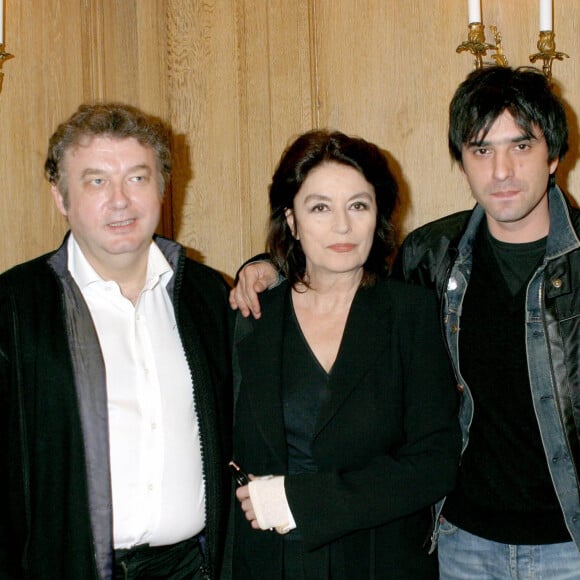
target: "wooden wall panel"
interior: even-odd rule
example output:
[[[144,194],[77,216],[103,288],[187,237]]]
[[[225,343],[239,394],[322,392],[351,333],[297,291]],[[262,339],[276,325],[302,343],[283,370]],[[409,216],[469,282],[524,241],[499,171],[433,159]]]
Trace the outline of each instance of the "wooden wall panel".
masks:
[[[311,70],[311,53],[308,6],[305,2],[292,4],[282,0],[256,2],[250,0],[238,3],[238,23],[240,102],[241,128],[239,138],[241,155],[240,178],[240,201],[242,205],[240,230],[241,237],[239,246],[233,246],[229,268],[233,273],[240,262],[253,251],[263,249],[266,232],[268,209],[267,189],[276,164],[289,139],[313,126],[313,110],[312,91],[314,75]]]
[[[267,187],[279,156],[290,139],[310,127],[329,126],[373,140],[388,151],[402,187],[403,205],[399,216],[402,233],[441,215],[473,205],[470,194],[458,169],[450,161],[446,146],[447,106],[456,86],[474,66],[470,54],[456,54],[455,49],[467,36],[467,0],[238,0],[6,0],[6,48],[16,56],[4,64],[5,79],[0,99],[0,270],[51,249],[59,243],[67,226],[54,208],[42,170],[48,138],[58,123],[71,114],[82,101],[97,99],[125,100],[170,121],[175,129],[176,169],[172,197],[166,201],[163,230],[190,248],[193,255],[232,276],[242,260],[263,249],[267,211]],[[571,58],[554,64],[554,79],[570,110],[572,150],[559,171],[561,183],[580,199],[580,170],[578,166],[578,112],[580,108],[580,38],[576,32],[580,18],[578,0],[557,0],[554,17],[557,47]],[[496,24],[502,32],[504,51],[513,65],[527,65],[529,54],[536,51],[538,21],[537,0],[482,0],[484,21],[490,41],[489,25]]]
[[[176,136],[176,165],[173,182],[174,231],[176,237],[192,251],[192,255],[219,268],[228,261],[230,247],[227,241],[233,236],[239,236],[240,227],[239,178],[240,155],[238,141],[240,128],[238,94],[236,34],[236,13],[228,2],[202,2],[176,1],[169,4],[168,19],[169,27],[168,52],[170,116]]]
[[[164,0],[92,0],[83,2],[80,22],[82,30],[80,49],[83,61],[83,91],[85,100],[115,100],[127,102],[166,119],[168,108],[167,104],[166,17]]]
[[[33,0],[8,1],[5,8],[5,35],[6,51],[13,54],[14,58],[5,62],[3,69],[5,75],[0,100],[0,270],[50,250],[60,243],[67,227],[54,207],[43,173],[48,138],[53,128],[76,107],[83,97],[82,70],[81,50],[66,50],[62,47],[80,47],[82,43],[80,26],[64,26],[63,22],[81,22],[81,3],[68,1],[37,2]]]
[[[171,119],[190,146],[182,162],[195,168],[180,179],[174,212],[176,238],[197,251],[207,262],[232,276],[240,262],[263,249],[267,211],[267,188],[276,163],[286,143],[298,133],[312,127],[329,126],[373,140],[388,151],[401,186],[402,202],[398,218],[400,235],[430,220],[474,204],[460,171],[452,164],[447,151],[447,107],[454,90],[473,67],[472,55],[456,53],[456,48],[467,36],[467,2],[463,0],[398,1],[394,0],[300,0],[290,3],[277,0],[227,0],[199,3],[171,0],[169,4],[174,15],[168,31],[175,36],[175,46],[170,40]],[[537,3],[526,0],[483,0],[483,16],[490,42],[489,24],[496,24],[503,35],[504,50],[514,65],[526,65],[537,41]],[[578,39],[570,25],[579,14],[574,0],[559,0],[554,17],[558,46],[580,59]],[[554,64],[554,73],[572,107],[577,109],[578,81],[572,61]],[[580,191],[580,175],[576,169],[577,129],[572,130],[573,151],[562,169],[561,183],[573,191]],[[190,69],[193,79],[183,74]]]
[[[336,3],[331,0],[316,1],[317,12],[316,27],[320,122],[373,140],[391,153],[394,167],[402,187],[403,207],[399,217],[401,234],[442,215],[473,206],[470,193],[457,167],[452,165],[447,150],[447,107],[455,88],[473,68],[473,57],[466,53],[456,54],[455,48],[467,38],[467,1],[433,0],[429,2],[400,2],[393,0]],[[503,35],[503,49],[514,66],[529,65],[528,55],[536,51],[538,28],[538,3],[527,0],[483,0],[483,16],[488,42],[494,42],[488,26],[495,23]],[[557,46],[580,59],[580,44],[570,24],[578,19],[577,0],[560,0],[554,18]],[[578,110],[580,83],[572,61],[554,64],[554,77],[566,87],[564,94],[576,101],[570,104]],[[570,173],[575,161],[573,152],[562,172],[562,181],[580,194],[580,172]],[[577,147],[577,130],[572,140]],[[491,60],[491,51],[486,60]]]
[[[192,250],[191,254],[230,275],[248,255],[263,248],[267,210],[267,188],[273,167],[289,137],[311,126],[309,29],[307,3],[275,1],[221,1],[192,3],[186,0],[173,0],[169,5],[168,65],[170,81],[170,117],[179,142],[173,199],[175,238]]]
[[[82,102],[99,99],[124,100],[167,119],[165,43],[165,0],[5,0],[5,39],[7,51],[15,56],[4,64],[4,82],[0,98],[0,271],[52,249],[60,243],[67,228],[66,223],[54,207],[48,186],[43,175],[43,166],[49,137],[60,122],[71,115]]]

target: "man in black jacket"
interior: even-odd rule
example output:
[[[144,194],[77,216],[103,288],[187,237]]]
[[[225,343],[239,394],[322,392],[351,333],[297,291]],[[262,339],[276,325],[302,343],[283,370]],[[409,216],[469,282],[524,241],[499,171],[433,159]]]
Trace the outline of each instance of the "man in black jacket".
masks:
[[[438,521],[433,536],[433,548],[438,541],[441,579],[483,578],[578,578],[580,561],[580,216],[555,183],[555,172],[568,147],[568,131],[564,107],[551,90],[546,79],[538,70],[491,67],[472,72],[456,91],[450,106],[449,147],[467,180],[477,204],[472,211],[455,214],[426,225],[411,233],[403,243],[393,275],[436,289],[441,302],[442,326],[461,395],[460,419],[463,432],[463,453],[456,489],[437,506]],[[263,262],[245,273],[229,302],[259,316],[259,308],[254,292],[270,285],[273,276]]]
[[[84,105],[52,135],[45,168],[57,208],[67,219],[71,229],[59,250],[8,270],[0,279],[0,493],[7,506],[0,521],[0,578],[17,579],[217,578],[221,564],[229,498],[229,479],[225,469],[229,455],[231,380],[226,283],[218,273],[185,257],[184,249],[176,243],[153,235],[160,217],[162,199],[171,171],[170,134],[162,122],[124,104]]]

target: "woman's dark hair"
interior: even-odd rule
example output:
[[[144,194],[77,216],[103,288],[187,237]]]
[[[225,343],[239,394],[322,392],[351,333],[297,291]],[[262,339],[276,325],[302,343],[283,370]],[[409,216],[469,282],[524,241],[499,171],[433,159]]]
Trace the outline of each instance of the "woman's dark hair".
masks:
[[[286,220],[286,209],[293,209],[294,199],[311,170],[326,162],[333,162],[352,167],[359,171],[374,189],[377,208],[377,222],[371,250],[364,266],[363,285],[371,284],[379,277],[386,276],[389,268],[387,259],[395,249],[394,229],[390,220],[398,198],[398,188],[385,156],[377,146],[360,138],[350,137],[340,132],[325,130],[313,130],[300,135],[283,153],[273,177],[269,190],[270,207],[269,230],[267,241],[267,249],[275,265],[292,284],[302,283],[308,285],[305,275],[306,261],[300,242],[294,238]]]
[[[155,154],[159,173],[158,178],[159,194],[163,195],[169,181],[172,167],[171,150],[171,131],[159,118],[151,116],[132,106],[122,103],[108,103],[82,104],[68,120],[59,125],[50,139],[45,166],[45,175],[50,183],[57,186],[62,196],[66,207],[68,203],[68,190],[66,176],[63,166],[63,160],[67,150],[80,146],[86,140],[96,136],[103,136],[117,139],[134,138],[143,146],[151,148]]]
[[[451,155],[457,162],[462,163],[462,146],[476,140],[482,141],[497,118],[505,111],[509,112],[517,124],[528,137],[533,137],[533,126],[540,128],[547,143],[549,160],[562,159],[568,149],[568,128],[563,104],[553,92],[545,75],[534,67],[521,67],[516,69],[498,66],[490,66],[472,72],[458,88],[450,104],[448,142]]]

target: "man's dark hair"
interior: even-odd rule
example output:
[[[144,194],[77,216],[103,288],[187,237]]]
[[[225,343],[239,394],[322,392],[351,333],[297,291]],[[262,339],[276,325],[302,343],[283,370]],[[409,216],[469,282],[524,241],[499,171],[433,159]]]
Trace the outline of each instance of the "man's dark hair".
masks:
[[[325,130],[313,130],[299,136],[284,152],[275,171],[269,191],[270,207],[269,230],[267,241],[267,248],[275,265],[292,284],[303,283],[308,285],[305,275],[306,260],[299,240],[295,239],[286,221],[286,210],[293,208],[295,197],[311,170],[326,162],[333,162],[352,167],[361,173],[369,184],[373,186],[377,205],[377,220],[373,242],[368,259],[364,265],[363,285],[368,285],[388,272],[387,259],[395,249],[394,229],[390,220],[398,198],[398,186],[390,170],[386,157],[377,146],[360,138],[350,137],[340,132]]]
[[[460,84],[451,101],[449,111],[449,125],[448,142],[451,155],[457,162],[462,163],[462,146],[470,142],[483,141],[496,119],[505,111],[509,112],[517,124],[524,132],[527,137],[533,137],[535,126],[541,131],[547,143],[549,161],[563,158],[568,149],[568,129],[565,111],[562,103],[552,90],[545,75],[534,67],[522,67],[515,69],[509,67],[491,66],[474,71]]]

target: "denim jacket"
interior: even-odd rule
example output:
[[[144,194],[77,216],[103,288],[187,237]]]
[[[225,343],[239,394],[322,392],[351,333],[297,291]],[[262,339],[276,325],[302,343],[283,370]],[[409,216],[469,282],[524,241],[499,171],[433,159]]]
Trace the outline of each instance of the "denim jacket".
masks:
[[[556,186],[549,190],[550,226],[544,259],[533,275],[527,287],[526,302],[526,348],[532,400],[551,477],[571,537],[580,551],[580,238],[580,211],[569,206],[562,191]],[[474,408],[472,395],[460,371],[458,342],[463,301],[472,268],[472,248],[478,227],[485,216],[483,208],[477,204],[473,210],[451,215],[426,225],[411,233],[404,242],[393,273],[409,281],[435,288],[440,298],[442,329],[461,393],[460,420],[463,438],[463,451],[467,447]],[[438,537],[439,516],[445,499],[436,505],[436,517],[431,550],[435,549]]]

